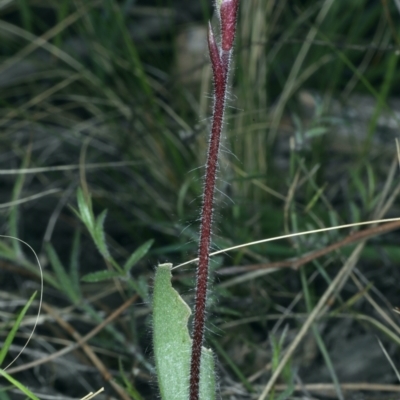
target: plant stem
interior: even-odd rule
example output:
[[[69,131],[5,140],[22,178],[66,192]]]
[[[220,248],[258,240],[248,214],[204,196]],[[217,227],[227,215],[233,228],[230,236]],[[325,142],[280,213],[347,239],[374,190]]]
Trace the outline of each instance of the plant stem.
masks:
[[[214,91],[214,99],[211,131],[208,150],[201,216],[199,251],[199,260],[196,279],[196,289],[195,310],[193,328],[192,354],[190,372],[190,400],[199,400],[200,367],[202,347],[204,339],[205,314],[207,293],[209,264],[215,188],[220,140],[224,117],[227,82],[232,48],[235,32],[238,4],[238,0],[222,0],[219,7],[221,26],[222,49],[220,49],[215,40],[210,23],[208,33],[208,46],[213,71]]]

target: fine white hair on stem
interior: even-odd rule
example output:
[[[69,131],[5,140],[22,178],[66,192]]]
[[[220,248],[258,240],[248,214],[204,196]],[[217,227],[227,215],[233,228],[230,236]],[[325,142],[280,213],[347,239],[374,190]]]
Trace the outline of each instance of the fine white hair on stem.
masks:
[[[188,174],[198,170],[204,169],[205,167],[205,165],[201,165],[196,167],[195,167],[192,169],[188,171]],[[201,179],[196,179],[196,181],[198,181]]]
[[[233,204],[235,204],[234,200],[221,190],[217,187],[215,188],[216,192],[220,193],[223,197],[227,199]]]

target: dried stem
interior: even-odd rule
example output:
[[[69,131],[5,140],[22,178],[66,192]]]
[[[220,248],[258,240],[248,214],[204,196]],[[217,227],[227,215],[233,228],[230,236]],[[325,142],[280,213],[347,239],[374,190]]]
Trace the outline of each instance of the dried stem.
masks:
[[[328,254],[343,247],[356,242],[395,230],[400,228],[400,221],[397,220],[356,232],[351,233],[343,239],[321,249],[309,253],[297,258],[292,258],[281,261],[269,263],[256,264],[244,266],[231,266],[217,270],[219,275],[231,275],[264,269],[289,268],[297,270],[302,266],[320,257]]]
[[[221,134],[225,109],[226,89],[231,55],[236,26],[237,13],[239,0],[222,0],[219,4],[219,8],[221,28],[221,48],[216,44],[211,25],[209,25],[208,40],[209,53],[213,71],[214,91],[214,98],[211,133],[209,143],[204,184],[203,201],[201,215],[199,250],[198,256],[199,260],[196,279],[196,293],[191,363],[190,376],[190,400],[199,400],[199,392],[201,352],[204,337],[205,314],[208,280],[209,258],[210,251],[215,187]]]

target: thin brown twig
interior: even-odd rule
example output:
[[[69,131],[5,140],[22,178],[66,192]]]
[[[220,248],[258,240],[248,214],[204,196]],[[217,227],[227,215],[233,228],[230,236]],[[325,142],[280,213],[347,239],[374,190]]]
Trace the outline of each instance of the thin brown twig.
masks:
[[[113,378],[113,377],[104,364],[99,358],[93,350],[90,345],[82,341],[82,337],[73,327],[73,326],[63,319],[60,316],[57,311],[47,304],[43,303],[42,305],[44,310],[50,314],[65,331],[74,338],[77,342],[81,342],[81,346],[83,350],[87,356],[92,362],[94,366],[98,369],[102,376],[105,381],[110,383],[110,384],[123,400],[131,400],[130,397],[123,387],[118,384]]]
[[[138,295],[134,295],[124,303],[91,331],[75,343],[64,348],[44,358],[27,363],[10,369],[6,372],[11,375],[18,372],[26,370],[51,361],[75,350],[80,347],[90,339],[96,335],[107,325],[114,320],[124,311],[132,304],[138,299]]]
[[[329,286],[316,305],[292,342],[288,347],[279,363],[261,394],[258,400],[264,400],[275,384],[277,379],[282,372],[284,367],[293,354],[299,344],[315,320],[321,313],[324,307],[334,292],[339,293],[348,279],[355,265],[360,257],[362,249],[366,243],[367,238],[364,238],[356,247],[348,258],[339,272],[331,282]],[[398,192],[400,184],[394,191],[381,210],[377,211],[377,217],[382,218],[387,209],[393,202]],[[381,225],[375,228],[383,228],[383,226]]]
[[[365,240],[359,243],[336,276],[331,282],[328,288],[321,297],[294,339],[290,344],[283,355],[278,365],[275,369],[267,384],[258,399],[259,400],[265,400],[268,395],[275,384],[284,367],[292,356],[297,347],[306,334],[317,317],[321,312],[323,308],[337,288],[341,286],[341,283],[346,281],[359,258],[362,250],[365,244]]]
[[[372,227],[355,233],[351,233],[343,239],[337,242],[298,258],[293,258],[281,261],[270,263],[255,264],[244,266],[234,266],[223,268],[217,271],[218,274],[223,275],[230,275],[248,272],[256,270],[266,269],[289,268],[298,269],[303,265],[318,258],[347,245],[381,234],[389,232],[394,230],[400,228],[400,221],[395,221]]]

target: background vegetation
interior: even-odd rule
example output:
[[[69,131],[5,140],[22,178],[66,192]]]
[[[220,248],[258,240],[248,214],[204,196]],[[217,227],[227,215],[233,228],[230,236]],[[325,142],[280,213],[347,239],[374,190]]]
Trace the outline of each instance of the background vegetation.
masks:
[[[197,248],[197,225],[211,101],[211,76],[204,33],[211,10],[210,2],[106,0],[0,0],[0,208],[1,234],[17,237],[30,244],[40,256],[45,275],[44,304],[34,338],[9,371],[41,398],[78,398],[105,385],[107,395],[115,398],[154,399],[157,395],[151,351],[150,297],[154,267],[159,262],[181,263],[194,258]],[[303,1],[244,0],[241,5],[234,70],[221,164],[214,247],[218,249],[288,233],[386,217],[399,216],[396,141],[399,130],[400,46],[400,14],[395,1],[343,0]],[[258,398],[287,347],[296,340],[301,327],[359,243],[349,243],[359,228],[306,236],[244,248],[215,258],[215,278],[210,299],[209,342],[219,356],[220,393],[223,399]],[[352,398],[354,393],[369,398],[391,398],[400,390],[389,358],[399,365],[400,328],[392,307],[400,304],[398,234],[391,228],[391,233],[379,237],[374,230],[358,255],[356,265],[340,283],[303,338],[274,391],[275,398]],[[38,304],[37,296],[22,321],[14,342],[6,347],[5,338],[33,292],[40,289],[37,264],[30,250],[20,242],[2,237],[0,244],[0,341],[7,352],[3,368],[18,354],[32,329]],[[76,213],[78,187],[91,196],[93,216],[102,215],[109,258]],[[83,275],[125,264],[138,247],[125,278],[88,283],[79,280]],[[176,270],[176,286],[192,303],[193,265]],[[0,399],[22,398],[19,391],[4,380],[0,382]],[[81,347],[72,348],[64,357],[53,357],[59,350],[72,345],[97,328],[95,334]],[[302,261],[305,254],[326,248],[325,254]],[[388,354],[383,354],[378,337]],[[112,313],[125,305],[118,315]]]

